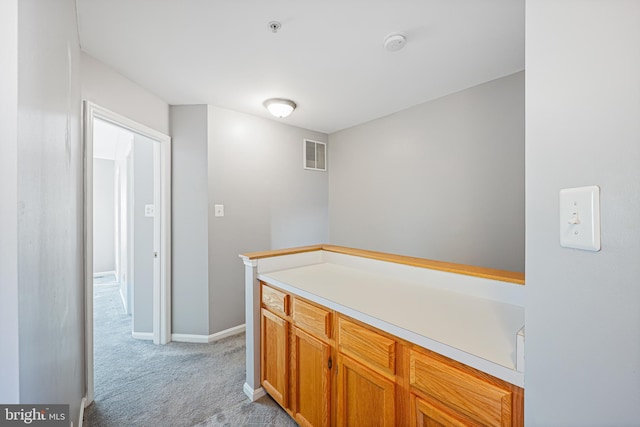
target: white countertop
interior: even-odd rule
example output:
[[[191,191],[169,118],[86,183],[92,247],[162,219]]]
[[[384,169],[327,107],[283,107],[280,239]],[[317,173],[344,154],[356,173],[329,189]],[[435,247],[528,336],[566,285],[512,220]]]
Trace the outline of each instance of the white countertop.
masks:
[[[291,268],[259,274],[258,278],[293,293],[370,324],[380,329],[464,363],[519,386],[524,387],[524,374],[516,370],[516,347],[517,333],[524,325],[524,307],[446,290],[428,284],[405,280],[348,266],[325,262],[317,264]]]

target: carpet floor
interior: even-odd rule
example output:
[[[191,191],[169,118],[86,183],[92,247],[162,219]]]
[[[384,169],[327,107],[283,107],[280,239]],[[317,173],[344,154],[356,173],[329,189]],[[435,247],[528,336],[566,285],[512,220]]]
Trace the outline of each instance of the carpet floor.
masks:
[[[149,342],[131,338],[131,317],[124,314],[118,292],[117,284],[104,284],[94,287],[94,367],[95,399],[93,404],[85,410],[83,425],[89,427],[115,427],[128,426],[171,427],[264,426],[291,427],[297,425],[268,395],[251,404],[242,390],[245,378],[245,334],[239,334],[210,344],[172,343],[159,347]]]

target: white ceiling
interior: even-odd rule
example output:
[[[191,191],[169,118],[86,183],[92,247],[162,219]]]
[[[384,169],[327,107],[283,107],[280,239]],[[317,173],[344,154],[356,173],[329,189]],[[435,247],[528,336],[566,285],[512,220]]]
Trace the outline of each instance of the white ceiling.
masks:
[[[281,120],[285,123],[327,133],[353,126],[524,69],[524,0],[150,0],[77,0],[81,48],[171,104],[208,104],[270,118],[261,103],[269,97],[285,97],[295,101],[299,106],[290,117]],[[392,32],[403,32],[407,38],[407,45],[399,52],[387,52],[383,46],[383,37]],[[274,35],[267,26],[271,20],[281,21],[283,27]]]

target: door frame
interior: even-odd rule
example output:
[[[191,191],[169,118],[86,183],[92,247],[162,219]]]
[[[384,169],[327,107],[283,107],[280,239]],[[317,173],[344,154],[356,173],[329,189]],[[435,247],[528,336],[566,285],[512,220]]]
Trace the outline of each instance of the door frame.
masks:
[[[160,186],[154,189],[156,205],[162,215],[158,225],[154,227],[154,240],[159,243],[159,248],[154,242],[154,251],[159,252],[159,269],[154,267],[154,272],[159,270],[159,280],[154,280],[153,289],[153,344],[166,344],[171,341],[171,173],[171,137],[91,102],[84,100],[83,105],[84,176],[84,269],[85,291],[85,357],[87,398],[86,405],[92,404],[94,397],[93,305],[93,142],[94,120],[97,118],[144,136],[159,143],[160,150],[154,150],[154,163],[161,166],[154,169],[154,180],[159,178]]]

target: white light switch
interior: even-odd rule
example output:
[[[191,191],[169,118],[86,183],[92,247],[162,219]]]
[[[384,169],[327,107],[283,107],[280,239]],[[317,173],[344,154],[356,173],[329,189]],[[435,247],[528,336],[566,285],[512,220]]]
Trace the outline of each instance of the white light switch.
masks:
[[[214,204],[214,216],[217,217],[223,217],[224,215],[224,205],[220,204],[216,204],[215,206]]]
[[[560,205],[559,213],[560,231],[560,246],[593,251],[598,251],[601,249],[600,238],[600,225],[599,186],[589,186],[587,187],[573,188],[560,190]]]
[[[144,213],[145,217],[154,217],[155,213],[155,205],[151,204],[146,204],[148,205],[144,205],[145,211],[144,209]]]

